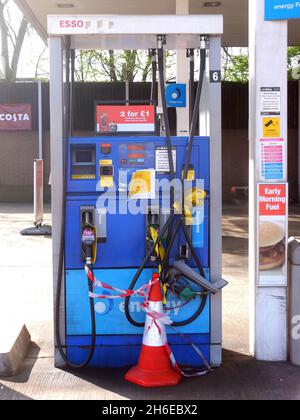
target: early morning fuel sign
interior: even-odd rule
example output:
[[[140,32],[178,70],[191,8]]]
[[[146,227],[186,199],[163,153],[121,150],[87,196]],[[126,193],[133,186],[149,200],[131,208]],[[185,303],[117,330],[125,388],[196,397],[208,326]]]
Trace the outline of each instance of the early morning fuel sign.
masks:
[[[283,20],[300,18],[300,1],[276,0],[265,0],[265,20]]]

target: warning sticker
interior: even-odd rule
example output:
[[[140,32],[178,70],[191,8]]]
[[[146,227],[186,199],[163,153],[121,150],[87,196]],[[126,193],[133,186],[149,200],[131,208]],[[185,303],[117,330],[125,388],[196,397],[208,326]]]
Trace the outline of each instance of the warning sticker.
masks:
[[[168,153],[168,148],[166,147],[157,147],[156,150],[156,172],[159,174],[170,174],[170,169]],[[174,168],[175,173],[177,169],[177,153],[176,148],[172,148],[173,158]]]
[[[262,88],[261,89],[261,115],[268,116],[276,115],[280,115],[281,111],[281,89],[278,87],[264,87]]]
[[[277,138],[281,137],[281,121],[279,117],[270,118],[272,117],[268,118],[263,118],[263,130],[264,138]]]
[[[130,185],[129,193],[130,199],[155,199],[155,171],[150,169],[148,170],[143,170],[135,172],[133,175]]]
[[[283,138],[269,139],[260,139],[260,180],[263,182],[283,182],[286,178],[286,144]]]

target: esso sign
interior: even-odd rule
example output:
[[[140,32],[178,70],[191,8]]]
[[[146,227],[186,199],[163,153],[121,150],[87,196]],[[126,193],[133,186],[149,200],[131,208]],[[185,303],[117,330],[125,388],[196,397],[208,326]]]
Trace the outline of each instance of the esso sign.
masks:
[[[82,19],[78,20],[72,19],[74,20],[67,19],[63,19],[65,20],[60,20],[60,28],[67,28],[80,29],[84,28],[84,22]]]

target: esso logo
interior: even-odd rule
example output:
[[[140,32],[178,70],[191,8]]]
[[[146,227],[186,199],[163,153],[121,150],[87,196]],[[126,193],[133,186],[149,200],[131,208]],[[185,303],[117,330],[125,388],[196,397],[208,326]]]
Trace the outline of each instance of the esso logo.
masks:
[[[60,27],[63,28],[69,28],[80,29],[84,27],[84,21],[82,20],[71,20],[65,19],[67,20],[61,20],[60,23]]]

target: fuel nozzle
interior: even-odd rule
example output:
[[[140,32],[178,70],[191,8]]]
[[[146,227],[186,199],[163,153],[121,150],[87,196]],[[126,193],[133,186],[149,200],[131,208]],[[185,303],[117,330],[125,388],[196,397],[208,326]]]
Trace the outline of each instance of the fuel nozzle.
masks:
[[[83,229],[82,240],[82,244],[85,257],[86,261],[86,264],[89,265],[93,264],[94,259],[96,239],[95,230],[91,227],[86,227]]]

